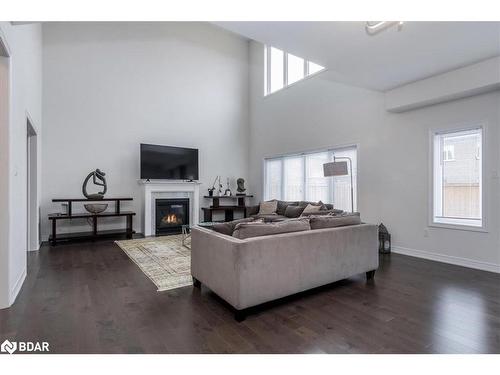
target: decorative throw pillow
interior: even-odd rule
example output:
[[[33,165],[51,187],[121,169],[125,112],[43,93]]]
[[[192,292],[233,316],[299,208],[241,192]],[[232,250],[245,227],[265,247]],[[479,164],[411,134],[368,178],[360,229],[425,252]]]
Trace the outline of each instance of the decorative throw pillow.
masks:
[[[302,201],[298,202],[298,205],[301,206],[306,207],[309,205],[316,206],[320,206],[321,208],[319,209],[324,210],[328,209],[326,205],[320,200],[321,201],[316,202]],[[333,206],[332,207],[333,209]]]
[[[318,205],[308,204],[303,211],[301,215],[302,216],[310,215],[320,211],[320,210],[322,206]]]
[[[259,215],[265,215],[276,214],[278,202],[276,200],[272,200],[272,201],[261,202],[260,204],[259,211]]]
[[[297,218],[301,215],[305,208],[305,206],[297,206],[289,205],[288,207],[287,205],[285,212],[285,216],[289,218]]]
[[[285,201],[278,200],[277,203],[277,214],[280,215],[285,215],[285,211],[287,206],[292,205],[297,205],[297,202]]]

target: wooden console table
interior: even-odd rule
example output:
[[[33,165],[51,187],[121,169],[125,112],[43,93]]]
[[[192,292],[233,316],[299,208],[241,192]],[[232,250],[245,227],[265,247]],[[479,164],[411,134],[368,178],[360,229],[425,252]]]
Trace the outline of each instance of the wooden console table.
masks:
[[[248,206],[245,205],[246,198],[253,198],[253,195],[234,195],[230,196],[203,196],[207,199],[212,199],[213,204],[209,207],[203,207],[202,209],[204,213],[204,222],[212,222],[213,212],[218,212],[223,211],[225,215],[225,220],[226,222],[234,220],[234,211],[243,211],[243,216],[247,218],[247,212],[246,210]],[[220,205],[220,199],[225,200],[231,200],[237,199],[237,205]]]
[[[55,246],[58,242],[63,241],[87,239],[108,238],[122,235],[126,235],[127,238],[131,238],[135,232],[133,230],[133,217],[137,213],[130,211],[121,211],[121,201],[132,201],[134,198],[106,198],[97,200],[87,199],[53,199],[52,202],[66,202],[68,205],[68,214],[57,213],[49,214],[48,218],[52,223],[52,233],[49,237],[49,242]],[[85,219],[92,219],[92,232],[87,232],[73,233],[57,234],[57,220]],[[94,202],[98,203],[103,202],[111,202],[115,202],[115,211],[106,211],[97,214],[89,213],[73,213],[72,204],[75,202]],[[105,218],[108,217],[126,217],[126,230],[114,230],[98,231],[98,218]]]

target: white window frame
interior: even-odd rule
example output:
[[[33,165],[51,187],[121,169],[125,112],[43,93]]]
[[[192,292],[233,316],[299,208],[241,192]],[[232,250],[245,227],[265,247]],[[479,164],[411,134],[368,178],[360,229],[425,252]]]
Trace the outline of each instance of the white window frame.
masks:
[[[356,182],[353,188],[354,212],[358,212],[359,202],[359,191],[360,151],[360,144],[347,144],[344,145],[320,149],[311,150],[300,152],[291,153],[276,155],[268,157],[264,157],[262,160],[262,181],[263,181],[261,189],[263,199],[269,199],[266,196],[267,176],[266,171],[266,162],[273,160],[281,160],[282,165],[281,166],[281,200],[285,200],[285,183],[284,185],[285,176],[284,159],[288,157],[299,156],[305,156],[311,154],[326,152],[338,152],[344,149],[355,148],[356,152]],[[332,202],[323,202],[326,203],[331,203],[336,204],[333,201],[334,191],[333,184],[333,178],[328,178],[328,193],[331,198]],[[306,162],[304,159],[304,198],[305,200],[306,170]],[[333,161],[333,159],[329,161]]]
[[[283,53],[283,87],[272,92],[270,91],[271,87],[271,49],[273,46],[268,45],[264,45],[264,50],[263,63],[265,67],[264,70],[264,97],[267,97],[271,95],[293,86],[303,81],[326,71],[328,71],[326,67],[312,74],[309,74],[309,63],[310,61],[300,56],[294,55],[301,58],[304,60],[304,77],[288,85],[288,52],[279,48]]]
[[[481,123],[477,125],[451,128],[431,129],[429,133],[429,145],[430,149],[429,156],[429,222],[428,226],[431,227],[457,230],[479,232],[488,232],[488,208],[489,190],[486,181],[486,176],[485,171],[488,171],[487,148],[486,142],[487,138],[486,123]],[[437,170],[440,166],[435,165],[435,157],[436,153],[435,136],[470,131],[481,130],[481,150],[480,187],[481,226],[471,225],[472,222],[465,219],[459,218],[455,219],[451,218],[445,218],[436,221],[435,210],[436,204],[441,204],[441,200],[435,188],[435,181],[439,174]],[[444,155],[440,155],[444,160]]]

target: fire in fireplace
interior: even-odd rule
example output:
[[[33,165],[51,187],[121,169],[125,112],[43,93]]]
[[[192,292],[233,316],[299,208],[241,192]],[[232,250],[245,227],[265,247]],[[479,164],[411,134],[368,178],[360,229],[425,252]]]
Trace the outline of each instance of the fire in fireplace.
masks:
[[[156,199],[156,235],[162,235],[180,233],[182,225],[189,224],[189,199],[178,198],[174,199]]]

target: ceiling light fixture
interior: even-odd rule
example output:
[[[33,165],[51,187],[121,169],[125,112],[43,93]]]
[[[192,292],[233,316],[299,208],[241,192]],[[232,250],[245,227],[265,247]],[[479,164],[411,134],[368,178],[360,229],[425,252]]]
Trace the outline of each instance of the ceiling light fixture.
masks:
[[[369,35],[375,35],[389,28],[397,25],[398,31],[401,31],[402,27],[404,23],[403,21],[379,21],[373,22],[371,21],[367,21],[365,27],[366,33]]]

